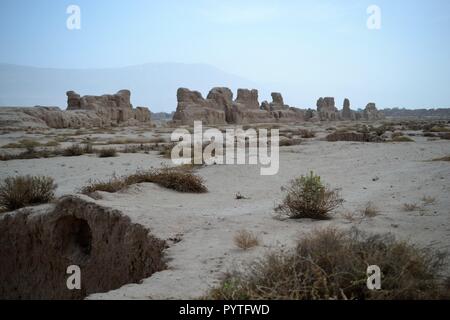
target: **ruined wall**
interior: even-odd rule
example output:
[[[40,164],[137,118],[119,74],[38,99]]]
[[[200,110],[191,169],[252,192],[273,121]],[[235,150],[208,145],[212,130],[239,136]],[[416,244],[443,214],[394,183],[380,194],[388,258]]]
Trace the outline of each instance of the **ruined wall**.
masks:
[[[133,223],[119,211],[100,206],[81,197],[70,196],[62,198],[56,205],[51,205],[36,209],[23,209],[0,217],[0,299],[81,299],[92,293],[104,292],[118,288],[128,283],[134,283],[164,269],[163,253],[165,242],[152,236],[145,227]],[[67,277],[66,270],[69,265],[78,265],[81,269],[82,290],[68,290],[66,284]]]
[[[230,89],[222,87],[216,87],[211,90],[205,99],[202,97],[201,93],[184,88],[178,89],[177,96],[177,109],[172,120],[175,124],[190,125],[195,121],[201,121],[206,125],[229,124],[249,124],[253,123],[290,122],[301,121],[305,118],[302,110],[284,105],[283,99],[280,93],[272,93],[273,103],[264,102],[260,105],[258,98],[258,90],[238,89],[236,99],[233,101],[233,94]]]

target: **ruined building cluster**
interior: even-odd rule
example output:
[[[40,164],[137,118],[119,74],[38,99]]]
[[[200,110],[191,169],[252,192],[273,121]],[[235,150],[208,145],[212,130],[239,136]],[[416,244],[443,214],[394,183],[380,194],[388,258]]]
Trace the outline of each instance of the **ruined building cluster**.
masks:
[[[172,121],[176,124],[189,125],[199,120],[208,125],[230,124],[268,123],[277,122],[285,123],[289,122],[312,121],[360,120],[378,120],[384,117],[382,113],[378,111],[374,103],[369,103],[362,112],[351,110],[349,100],[345,98],[342,110],[340,110],[336,107],[334,98],[331,97],[319,98],[317,102],[317,110],[305,110],[293,107],[285,104],[281,93],[275,92],[271,94],[272,98],[272,102],[263,101],[259,103],[257,90],[242,89],[238,89],[236,99],[233,100],[233,92],[228,88],[219,87],[211,89],[206,98],[203,98],[200,92],[182,88],[178,89],[177,96],[178,105]]]
[[[349,100],[345,98],[341,111],[336,107],[335,100],[331,97],[319,98],[316,105],[318,109],[301,109],[286,105],[280,92],[272,92],[272,102],[264,101],[260,103],[257,89],[238,89],[235,99],[232,92],[229,88],[217,87],[211,90],[205,99],[199,91],[194,91],[184,88],[179,88],[177,92],[177,108],[172,121],[173,125],[191,125],[195,121],[201,121],[207,125],[243,124],[262,123],[293,123],[307,121],[365,120],[370,121],[384,118],[383,112],[378,111],[374,103],[369,103],[363,111],[355,111],[351,109]],[[67,110],[62,110],[57,107],[7,108],[0,110],[1,116],[0,127],[84,128],[95,127],[146,125],[151,124],[151,114],[148,108],[141,107],[133,108],[131,101],[131,92],[127,90],[122,90],[114,94],[108,94],[100,96],[81,96],[73,91],[67,92]]]

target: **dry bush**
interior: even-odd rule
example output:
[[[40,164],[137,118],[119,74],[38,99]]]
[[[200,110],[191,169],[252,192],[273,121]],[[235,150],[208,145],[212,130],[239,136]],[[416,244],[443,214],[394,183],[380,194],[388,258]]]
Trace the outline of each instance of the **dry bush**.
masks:
[[[380,141],[378,136],[369,134],[370,133],[350,132],[339,132],[337,131],[327,135],[325,139],[330,142],[343,141],[367,142],[376,142]]]
[[[359,222],[361,221],[363,217],[359,214],[353,212],[347,211],[342,213],[341,214],[342,218],[350,222]]]
[[[434,204],[436,200],[434,197],[428,196],[423,196],[421,200],[422,200],[422,202],[426,205]]]
[[[78,144],[74,144],[70,146],[63,149],[62,155],[66,157],[70,157],[79,156],[83,155],[85,152],[83,148]]]
[[[279,146],[281,147],[285,146],[289,146],[300,145],[302,141],[300,140],[302,139],[296,139],[293,138],[289,139],[283,139],[279,141]]]
[[[392,139],[393,142],[413,142],[415,141],[411,138],[406,136],[393,136]]]
[[[238,200],[248,200],[249,198],[245,196],[244,196],[239,192],[235,194],[235,199]]]
[[[155,183],[163,187],[180,192],[191,193],[203,193],[207,191],[202,178],[194,174],[191,170],[186,167],[177,167],[173,168],[167,168],[155,169],[147,171],[139,171],[131,175],[121,177],[113,176],[109,181],[92,181],[86,186],[81,189],[81,193],[88,195],[97,191],[101,191],[113,193],[122,190],[131,185],[139,183]]]
[[[42,146],[51,147],[55,147],[59,146],[59,142],[55,140],[50,140],[52,141],[49,141]]]
[[[393,132],[391,137],[392,139],[400,137],[403,137],[404,136],[403,132],[399,131],[395,131],[397,132]]]
[[[236,233],[236,234],[233,239],[235,245],[239,248],[243,250],[247,250],[254,247],[259,245],[259,241],[258,237],[251,232],[246,230],[241,230]]]
[[[83,151],[86,154],[91,154],[95,152],[95,151],[91,142],[86,142],[84,146]]]
[[[365,217],[372,218],[378,215],[379,214],[379,210],[372,202],[368,202],[365,206],[361,211],[361,214]]]
[[[33,148],[41,146],[41,145],[38,141],[31,139],[22,139],[15,143],[10,143],[6,145],[5,145],[1,148]]]
[[[117,156],[117,152],[115,148],[106,148],[104,149],[100,149],[98,152],[98,157],[102,158],[115,157]]]
[[[431,161],[450,161],[450,156],[444,156],[446,157],[436,158]]]
[[[314,138],[316,135],[314,131],[305,129],[301,129],[300,132],[301,139],[302,138],[306,139],[310,138]]]
[[[149,143],[165,143],[168,141],[162,137],[153,137],[155,138],[151,138],[149,141]]]
[[[37,204],[46,203],[52,200],[54,196],[54,191],[57,187],[52,178],[43,176],[18,176],[16,177],[7,177],[0,185],[0,207],[7,210],[15,210],[27,206]]]
[[[276,209],[276,210],[286,214],[293,219],[309,218],[314,219],[328,219],[330,212],[342,204],[343,200],[340,198],[337,190],[331,190],[321,182],[320,176],[315,175],[312,171],[309,176],[302,176],[291,181],[290,185],[285,188],[287,194],[282,203]]]
[[[171,143],[172,144],[168,144],[162,145],[160,147],[159,154],[163,156],[163,158],[170,159],[171,159],[172,148],[176,145]]]
[[[433,132],[450,132],[450,128],[449,127],[439,126],[435,126],[433,127],[428,131]]]
[[[450,140],[450,133],[446,132],[448,133],[440,133],[439,136],[441,139]]]
[[[114,174],[109,180],[105,181],[90,181],[89,184],[81,189],[81,193],[88,195],[89,195],[97,191],[100,191],[112,193],[120,191],[129,186],[128,181],[124,178],[126,177],[118,177]]]
[[[56,155],[57,151],[49,151],[48,149],[38,150],[40,151],[33,149],[35,148],[28,148],[27,150],[18,154],[6,154],[0,155],[0,161],[18,160],[27,159],[31,159],[48,158]]]
[[[420,207],[415,203],[407,203],[403,204],[403,209],[408,212],[410,212],[418,210]]]
[[[272,253],[252,263],[247,270],[233,271],[227,274],[218,287],[213,289],[206,298],[229,300],[292,300],[367,299],[441,299],[450,297],[449,291],[440,275],[445,269],[445,256],[439,252],[420,249],[406,242],[398,241],[391,235],[383,235],[367,236],[353,228],[349,233],[330,228],[314,232],[298,242],[297,247],[292,251]],[[382,272],[382,290],[368,290],[367,285],[367,268],[370,264],[379,266]]]

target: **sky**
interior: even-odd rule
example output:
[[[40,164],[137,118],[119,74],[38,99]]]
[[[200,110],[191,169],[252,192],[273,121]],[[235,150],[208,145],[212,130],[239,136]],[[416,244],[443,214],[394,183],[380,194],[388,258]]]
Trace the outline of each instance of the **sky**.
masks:
[[[372,100],[381,108],[392,107],[450,107],[450,0],[415,1],[411,0],[297,0],[293,1],[245,0],[178,0],[0,0],[0,63],[57,68],[111,68],[157,62],[202,63],[214,66],[222,70],[271,87],[283,93],[287,103],[301,107],[313,104],[312,97],[334,96],[340,105],[345,96],[360,106]],[[78,5],[81,11],[81,30],[69,30],[65,24],[69,16],[66,11],[68,5]],[[366,24],[371,15],[366,9],[375,4],[380,10],[380,29],[369,29]]]

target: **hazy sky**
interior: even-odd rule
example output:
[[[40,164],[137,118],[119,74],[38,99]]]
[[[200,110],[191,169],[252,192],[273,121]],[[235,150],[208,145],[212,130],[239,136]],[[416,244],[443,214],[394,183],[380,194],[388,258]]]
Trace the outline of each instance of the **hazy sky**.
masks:
[[[284,93],[286,102],[300,107],[311,104],[311,97],[335,96],[339,105],[346,96],[359,105],[373,100],[381,107],[450,107],[450,0],[415,1],[407,0],[266,1],[262,0],[218,1],[208,0],[188,1],[126,0],[0,0],[0,62],[45,67],[72,68],[115,67],[154,62],[204,63],[213,65],[223,70],[261,83],[265,83]],[[67,14],[66,9],[71,3],[81,7],[81,30],[68,30],[66,26]],[[369,17],[366,11],[369,5],[377,5],[381,10],[381,30],[368,30],[366,22]]]

